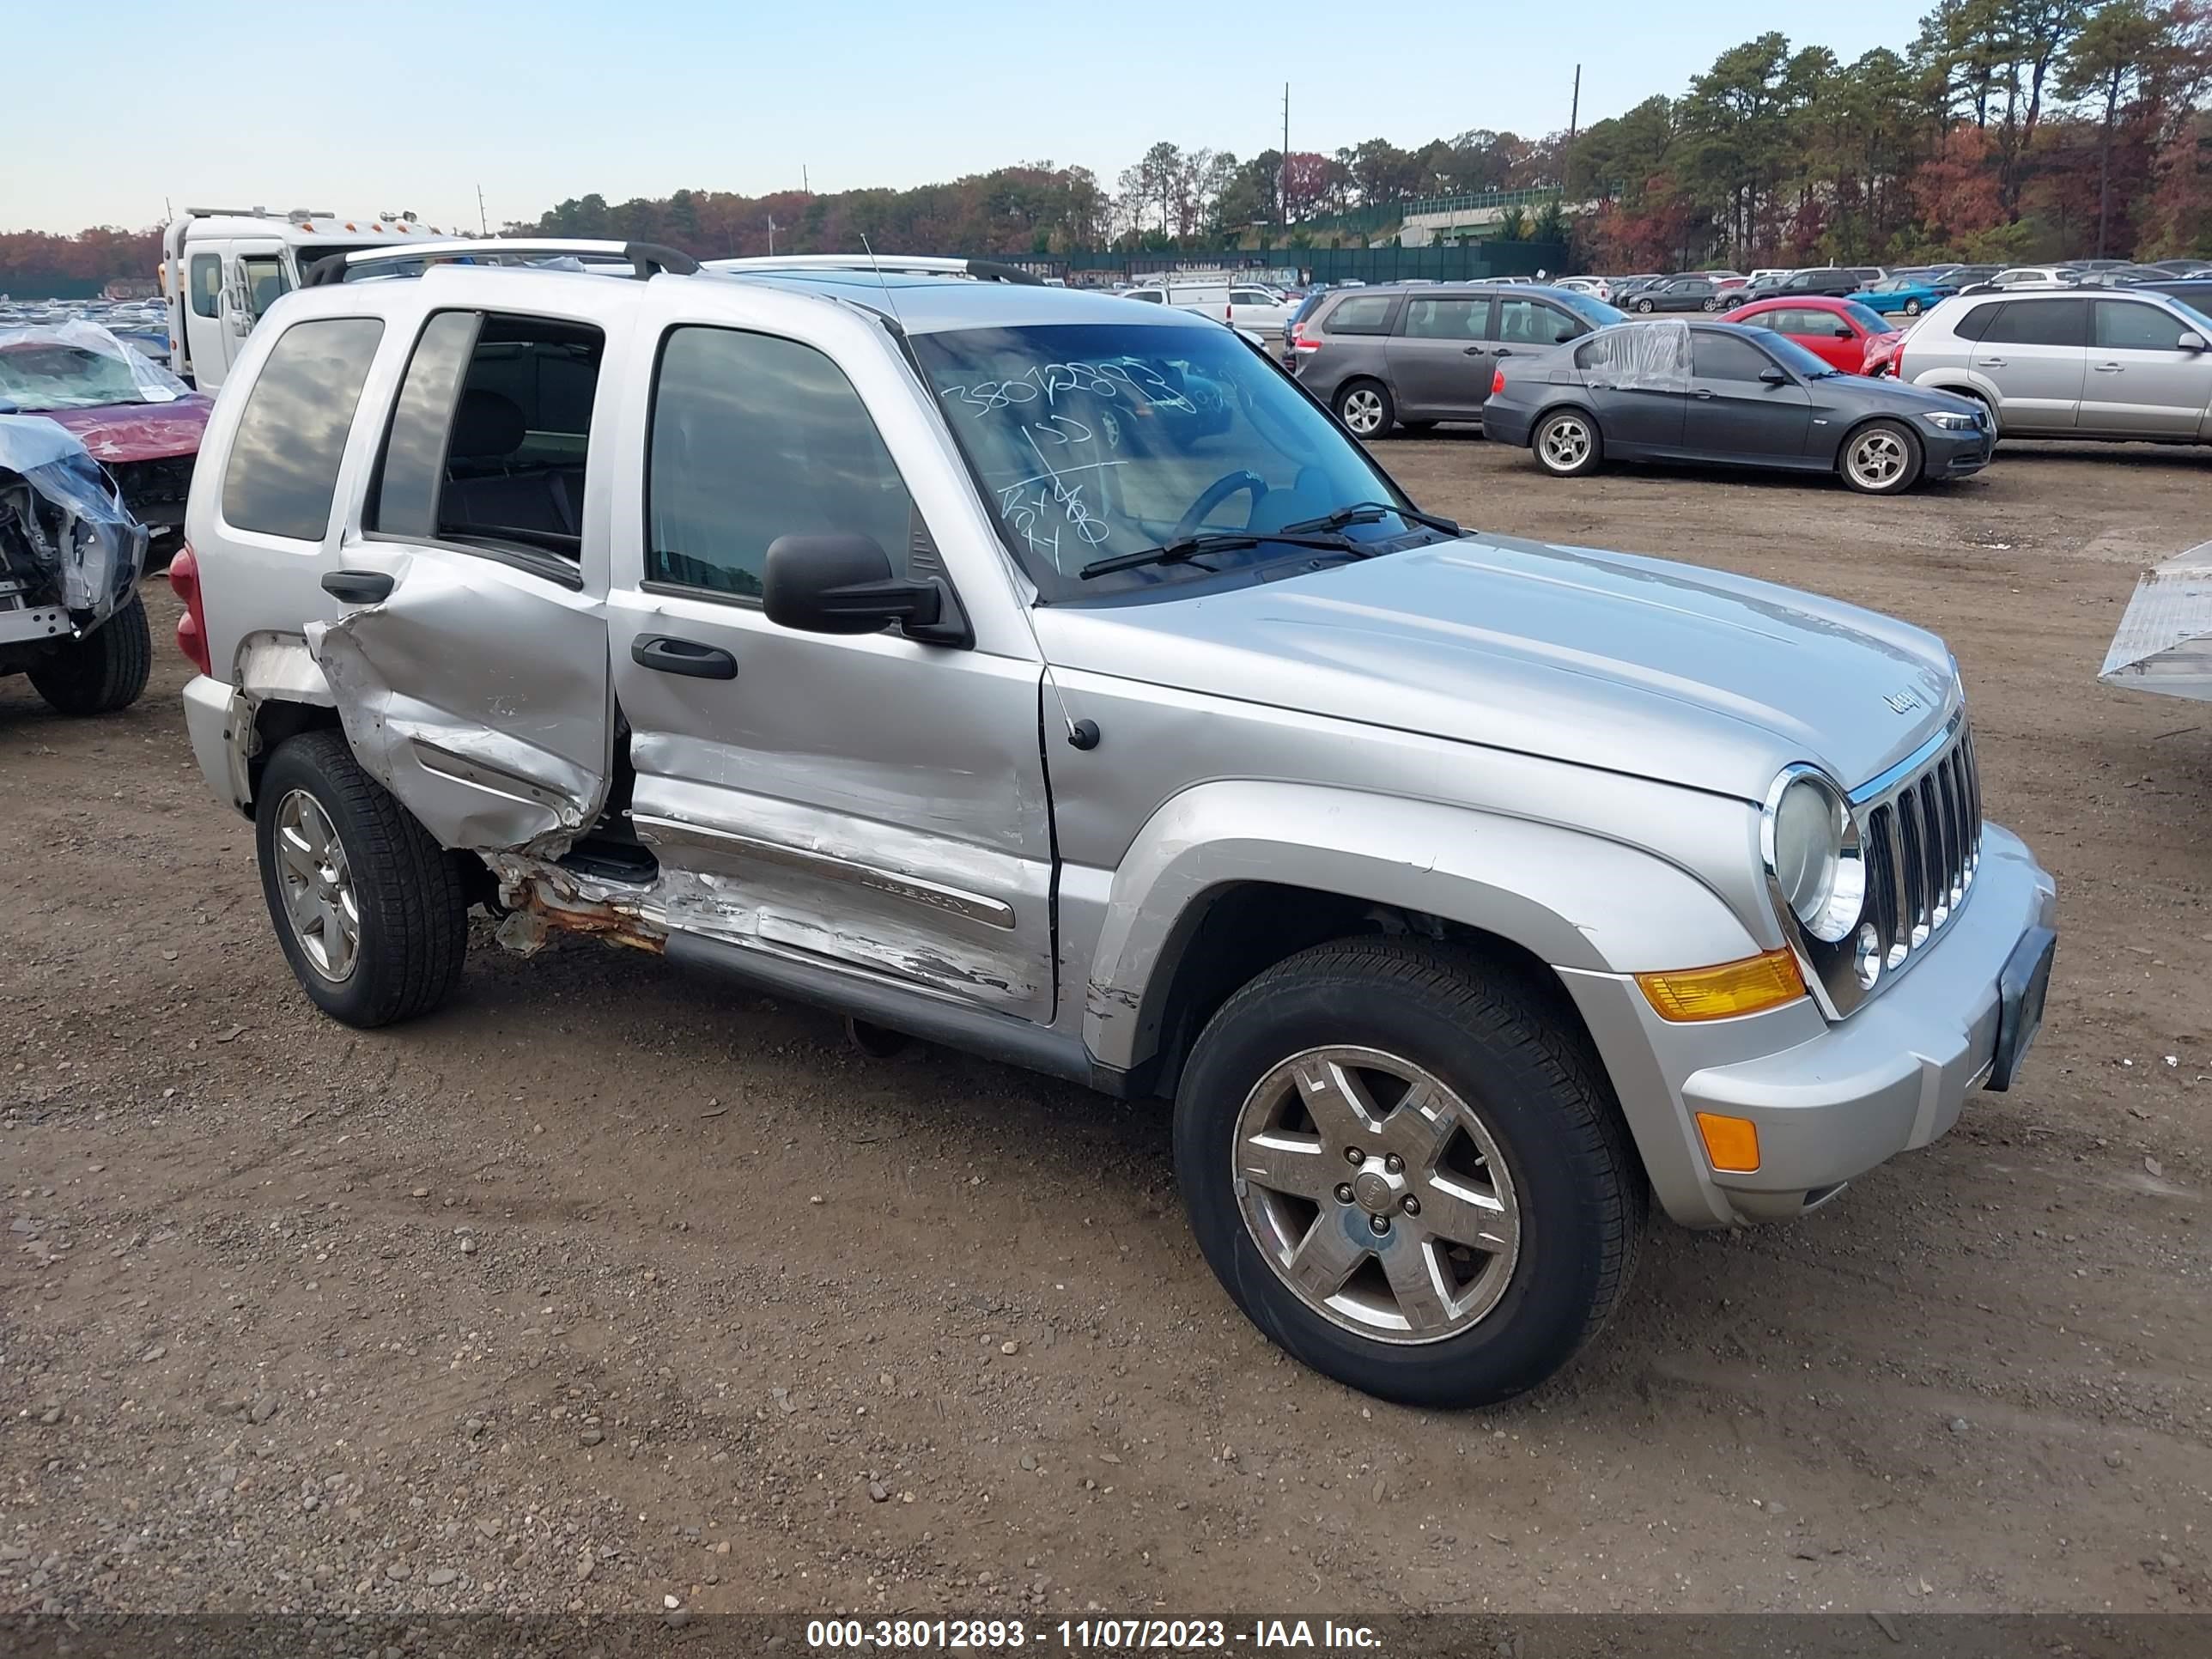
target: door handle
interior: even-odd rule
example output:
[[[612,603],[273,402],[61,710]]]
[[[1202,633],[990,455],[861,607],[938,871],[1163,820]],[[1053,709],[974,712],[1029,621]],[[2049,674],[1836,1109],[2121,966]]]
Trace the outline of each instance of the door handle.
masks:
[[[1486,350],[1484,346],[1478,344],[1468,345],[1463,349],[1464,355],[1474,356],[1484,355]]]
[[[395,585],[395,578],[391,573],[370,570],[342,569],[325,573],[320,579],[320,585],[325,591],[343,603],[362,605],[378,604],[388,598]]]
[[[1995,368],[2001,368],[2008,366],[2008,360],[1999,357],[1985,357],[1979,360],[1977,366]]]
[[[2123,372],[2124,367],[2121,363],[2115,362],[2095,363],[2092,367],[2095,372],[2117,374]]]
[[[659,672],[704,679],[732,680],[738,677],[738,665],[732,653],[722,648],[672,636],[642,636],[634,639],[631,648],[632,659],[643,667]]]
[[[1495,355],[1500,357],[1508,357],[1514,355],[1510,348],[1502,346],[1497,349]]]
[[[1711,400],[1716,394],[1709,388],[1698,387],[1692,389],[1692,396],[1700,400]]]

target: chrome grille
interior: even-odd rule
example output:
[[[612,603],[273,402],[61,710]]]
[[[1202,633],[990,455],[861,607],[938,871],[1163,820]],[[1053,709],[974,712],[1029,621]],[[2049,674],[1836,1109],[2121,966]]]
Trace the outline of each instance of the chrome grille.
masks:
[[[1938,935],[1966,901],[1978,872],[1983,813],[1972,736],[1963,710],[1919,754],[1851,793],[1849,804],[1860,828],[1867,896],[1860,928],[1833,946],[1808,939],[1801,942],[1833,1013],[1847,1013],[1900,970]]]

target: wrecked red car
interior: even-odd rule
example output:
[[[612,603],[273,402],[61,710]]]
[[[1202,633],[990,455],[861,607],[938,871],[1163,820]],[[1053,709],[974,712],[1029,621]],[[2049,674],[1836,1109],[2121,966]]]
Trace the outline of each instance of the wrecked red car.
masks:
[[[97,325],[75,320],[59,325],[0,328],[0,414],[43,415],[74,434],[112,476],[127,508],[157,539],[180,532],[191,473],[212,402]]]

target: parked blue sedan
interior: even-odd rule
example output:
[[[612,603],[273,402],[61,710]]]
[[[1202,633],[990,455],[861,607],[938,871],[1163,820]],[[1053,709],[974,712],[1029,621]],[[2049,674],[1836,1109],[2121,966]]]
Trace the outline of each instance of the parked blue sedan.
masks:
[[[1848,296],[1850,300],[1860,302],[1885,315],[1899,313],[1917,318],[1922,312],[1960,291],[1957,287],[1927,276],[1901,275],[1889,277]]]

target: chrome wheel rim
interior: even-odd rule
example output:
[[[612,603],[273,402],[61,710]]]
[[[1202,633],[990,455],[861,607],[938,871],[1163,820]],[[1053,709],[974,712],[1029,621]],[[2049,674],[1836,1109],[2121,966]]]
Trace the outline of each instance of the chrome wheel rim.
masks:
[[[1894,486],[1903,476],[1908,459],[1905,444],[1895,434],[1880,430],[1866,434],[1853,441],[1846,462],[1854,481],[1872,489]]]
[[[1562,417],[1547,423],[1539,439],[1540,452],[1547,465],[1559,471],[1571,471],[1585,462],[1592,449],[1592,435],[1587,425],[1577,417]]]
[[[1521,1212],[1504,1159],[1486,1127],[1463,1098],[1412,1060],[1361,1046],[1303,1050],[1271,1069],[1249,1092],[1237,1117],[1231,1157],[1235,1192],[1248,1234],[1276,1276],[1310,1309],[1343,1329],[1379,1341],[1415,1346],[1449,1339],[1474,1326],[1494,1309],[1510,1284],[1518,1252]]]
[[[319,976],[332,983],[343,983],[354,970],[359,956],[360,927],[359,907],[344,845],[326,812],[311,793],[295,788],[278,803],[273,841],[286,918],[302,953]]]
[[[1382,407],[1380,395],[1370,389],[1360,388],[1347,394],[1343,401],[1342,416],[1346,426],[1358,436],[1370,436],[1382,424]]]
[[[1905,305],[1903,308],[1906,315],[1917,315],[1922,308],[1920,303],[1916,300],[1909,300]]]

